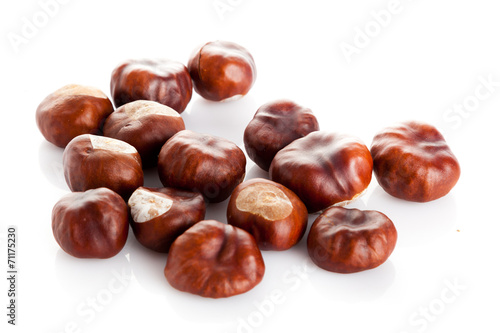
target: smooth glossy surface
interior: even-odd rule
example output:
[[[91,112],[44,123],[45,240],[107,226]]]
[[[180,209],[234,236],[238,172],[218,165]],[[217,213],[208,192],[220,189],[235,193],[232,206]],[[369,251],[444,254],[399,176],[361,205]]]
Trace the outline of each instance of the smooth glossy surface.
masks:
[[[228,198],[235,187],[243,181],[245,174],[246,159],[244,154],[238,146],[229,140],[220,137],[184,130],[173,136],[161,149],[158,160],[158,171],[162,184],[167,187],[176,187],[199,192],[210,202],[220,202]]]
[[[364,192],[370,183],[372,175],[372,160],[369,150],[358,138],[348,135],[317,131],[294,141],[286,147],[279,151],[273,160],[270,169],[270,175],[272,180],[282,184],[298,195],[311,213],[323,210],[333,205],[344,204],[355,199]]]
[[[290,100],[278,100],[262,105],[257,111],[254,116],[245,129],[244,134],[244,141],[245,149],[250,158],[260,167],[267,172],[273,159],[277,152],[289,144],[293,141],[319,129],[318,121],[310,109],[301,106]]]
[[[121,251],[126,242],[129,228],[127,206],[123,199],[116,193],[106,188],[99,188],[86,191],[67,194],[56,203],[52,212],[52,228],[55,239],[62,249],[69,254],[78,258],[98,258],[103,259],[113,257]]]
[[[179,62],[166,59],[134,59],[125,61],[114,69],[112,73],[110,89],[116,108],[130,102],[137,100],[152,100],[168,106],[180,113],[184,111],[192,96],[192,81],[186,66]]]
[[[380,186],[388,193],[396,197],[406,200],[420,202],[432,201],[444,196],[455,186],[460,176],[460,166],[458,160],[452,152],[441,133],[433,125],[415,121],[408,121],[384,129],[375,136],[371,148],[371,153],[373,157],[375,175]]]
[[[307,244],[308,253],[313,262],[325,270],[340,273],[353,273],[375,268],[385,262],[394,250],[397,239],[397,231],[392,221],[385,215],[377,211],[363,211],[356,209],[349,209],[341,207],[332,207],[323,212],[314,222],[308,235]]]
[[[263,279],[265,267],[261,253],[253,237],[244,230],[213,220],[208,220],[197,223],[174,241],[170,250],[164,272],[167,280],[176,289],[205,297],[216,298],[228,297],[247,292],[256,286]]]

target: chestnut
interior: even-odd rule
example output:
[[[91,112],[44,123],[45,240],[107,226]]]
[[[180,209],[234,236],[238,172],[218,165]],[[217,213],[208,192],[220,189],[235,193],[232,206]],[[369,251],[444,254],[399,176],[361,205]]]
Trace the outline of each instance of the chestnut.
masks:
[[[306,230],[308,219],[308,214],[307,209],[297,195],[282,185],[266,179],[256,178],[244,182],[237,186],[233,192],[230,198],[227,210],[227,219],[228,223],[245,230],[252,234],[261,250],[287,250],[299,242],[303,236]]]
[[[179,113],[173,109],[167,106],[154,101],[138,100],[126,104],[116,109],[106,120],[103,127],[103,132],[104,136],[115,138],[127,142],[136,148],[140,155],[143,167],[147,167],[156,166],[158,155],[164,143],[174,134],[185,129],[185,124]]]
[[[213,41],[205,44],[194,51],[191,56],[188,63],[188,69],[193,81],[195,91],[205,99],[213,101],[220,101],[237,99],[247,94],[255,82],[256,76],[256,66],[253,58],[247,49],[235,43],[226,41]]]
[[[179,62],[166,59],[132,59],[123,62],[114,69],[112,73],[110,87],[112,97],[116,107],[118,107],[130,102],[137,100],[152,100],[168,106],[180,113],[184,111],[192,96],[192,81],[186,66]]]
[[[55,239],[61,248],[70,255],[79,258],[110,258],[119,253],[126,243],[129,227],[127,205],[120,195],[107,188],[89,189],[84,192],[76,192],[70,193],[61,198],[55,205],[52,212],[52,228]]]
[[[312,225],[307,240],[308,254],[314,263],[325,270],[341,273],[354,273],[374,268],[385,262],[394,250],[397,239],[397,232],[393,223],[387,216],[380,212],[371,210],[363,211],[356,209],[349,209],[341,207],[331,207],[318,216]]]
[[[270,175],[272,180],[285,186],[294,192],[304,203],[311,214],[325,209],[333,205],[345,205],[359,197],[366,189],[371,181],[372,173],[372,160],[369,150],[358,138],[343,134],[316,131],[294,141],[277,153],[270,166]]]
[[[204,219],[205,215],[205,202],[202,194],[170,188],[157,188],[139,187],[133,192],[128,201],[130,212],[132,229],[137,240],[145,247],[158,252],[167,253],[173,241],[186,230],[196,223]]]
[[[77,137],[70,141],[63,153],[63,170],[66,181],[71,191],[85,191],[93,188],[106,187],[118,193],[126,200],[136,188],[143,185],[143,174],[141,160],[137,150],[131,145],[120,140],[88,134],[77,136]]]
[[[74,84],[70,84],[63,87],[48,95],[38,106],[36,112],[36,122],[39,129],[46,140],[59,147],[63,148],[75,137],[82,134],[100,134],[100,128],[107,116],[113,112],[113,105],[106,95],[99,89],[92,87]]]
[[[457,182],[460,176],[460,167],[457,159],[450,149],[441,133],[432,125],[416,121],[407,121],[385,128],[374,137],[371,148],[371,152],[373,159],[375,177],[382,188],[392,196],[409,201],[424,202],[435,200],[448,194]]]
[[[170,247],[164,272],[166,278],[171,286],[181,291],[211,298],[222,298],[244,293],[252,289],[262,280],[265,270],[265,265],[260,251],[253,237],[247,232],[239,228],[213,220],[206,220],[197,223],[176,239]]]
[[[261,169],[268,171],[272,160],[278,151],[297,139],[303,137],[312,132],[319,130],[319,125],[317,120],[310,109],[301,106],[290,100],[278,100],[263,105],[258,109],[253,118],[247,126],[244,132],[244,141],[245,149],[250,159],[254,161]]]
[[[202,193],[206,200],[213,203],[221,202],[229,197],[236,186],[242,182],[245,176],[246,159],[242,150],[234,143],[224,138],[199,133],[188,130],[184,130],[177,133],[168,140],[161,149],[158,160],[158,169],[160,180],[165,187],[179,188]]]

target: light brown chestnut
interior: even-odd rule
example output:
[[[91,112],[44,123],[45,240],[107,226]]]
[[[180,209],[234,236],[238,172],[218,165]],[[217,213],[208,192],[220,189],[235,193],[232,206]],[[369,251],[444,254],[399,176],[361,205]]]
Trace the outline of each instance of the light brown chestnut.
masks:
[[[356,209],[349,209],[341,207],[331,207],[318,216],[311,227],[307,241],[308,254],[314,263],[325,270],[341,273],[354,273],[374,268],[385,262],[394,250],[397,239],[397,231],[392,221],[385,215],[377,211],[363,211]]]
[[[202,194],[170,188],[159,188],[139,187],[133,192],[128,201],[128,205],[130,210],[131,226],[135,236],[140,243],[147,248],[159,252],[167,253],[173,241],[191,226],[204,219],[205,213],[205,202]]]
[[[112,97],[116,107],[118,107],[130,102],[137,100],[152,100],[168,106],[180,113],[184,111],[192,96],[192,81],[188,71],[185,65],[176,61],[165,59],[131,59],[124,62],[116,67],[112,72],[110,88]]]
[[[261,106],[247,126],[244,132],[244,141],[245,149],[250,159],[254,161],[263,170],[268,171],[272,160],[278,151],[297,139],[303,137],[312,132],[319,130],[319,125],[317,120],[310,109],[301,106],[290,100],[277,100]]]
[[[226,41],[213,41],[205,44],[194,51],[188,63],[188,69],[193,81],[195,91],[204,98],[213,101],[234,100],[246,95],[253,85],[256,78],[256,66],[253,58],[249,51],[243,47],[235,43]]]
[[[357,138],[349,135],[316,131],[294,141],[277,153],[270,166],[270,175],[272,180],[286,186],[301,198],[310,213],[321,211],[333,205],[345,205],[359,197],[366,189],[371,181],[372,173],[372,159],[368,148]]]
[[[59,147],[63,148],[75,137],[82,134],[100,134],[102,125],[107,116],[113,112],[113,105],[106,95],[99,89],[93,87],[71,84],[63,87],[48,95],[39,105],[36,111],[36,122],[39,129],[46,140]]]
[[[179,188],[202,193],[206,200],[213,203],[220,202],[228,198],[236,186],[242,182],[245,175],[246,159],[242,150],[234,143],[224,138],[199,133],[188,130],[184,130],[177,133],[169,139],[161,149],[158,160],[158,169],[160,180],[165,187]]]
[[[92,188],[107,187],[121,195],[126,201],[136,188],[143,185],[143,174],[140,156],[135,148],[131,145],[120,140],[99,136],[85,134],[74,138],[67,146],[63,154],[63,167],[65,179],[71,191],[85,191]]]
[[[406,200],[418,202],[426,202],[438,199],[448,194],[458,181],[460,174],[460,167],[457,159],[450,149],[441,133],[433,126],[426,123],[414,121],[407,121],[384,129],[375,136],[371,148],[371,152],[373,159],[375,176],[381,187],[388,193],[395,197]]]
[[[67,194],[56,203],[52,212],[52,228],[55,239],[62,249],[69,254],[78,258],[110,258],[119,253],[126,243],[129,227],[127,205],[120,195],[107,188],[98,188],[82,192],[75,192]]]
[[[244,229],[254,236],[258,245],[261,250],[287,250],[299,242],[302,238],[306,230],[308,219],[308,214],[307,209],[297,195],[282,185],[269,180],[260,178],[256,178],[244,182],[237,186],[233,192],[229,201],[227,212],[227,217],[228,223],[237,227]]]
[[[211,298],[217,298],[228,297],[244,293],[252,289],[262,280],[265,270],[265,265],[260,251],[254,239],[248,232],[236,227],[212,220],[206,220],[197,223],[176,239],[171,246],[164,271],[165,276],[170,285],[181,291]]]
[[[176,133],[186,128],[183,120],[177,111],[167,106],[154,101],[138,100],[126,104],[116,109],[106,120],[103,127],[103,132],[104,136],[115,138],[127,142],[136,148],[140,155],[143,167],[147,167],[156,166],[158,155],[164,143],[172,136]]]

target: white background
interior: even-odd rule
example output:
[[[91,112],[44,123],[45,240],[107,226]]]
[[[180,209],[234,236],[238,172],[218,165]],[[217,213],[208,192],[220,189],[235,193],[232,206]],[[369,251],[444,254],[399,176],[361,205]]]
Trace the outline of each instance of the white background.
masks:
[[[2,160],[1,241],[0,326],[11,332],[250,332],[444,332],[499,331],[499,261],[498,172],[500,89],[500,21],[497,0],[457,1],[405,0],[319,1],[209,0],[191,1],[125,1],[67,0],[57,6],[43,6],[51,0],[2,1],[0,8],[1,40],[0,83]],[[110,260],[78,260],[61,251],[52,236],[50,215],[53,206],[68,190],[62,175],[61,150],[44,141],[35,124],[35,109],[45,96],[64,85],[74,83],[96,86],[108,94],[111,70],[124,59],[139,57],[164,57],[187,63],[191,51],[201,43],[218,39],[234,41],[246,47],[254,56],[258,70],[257,83],[243,100],[221,104],[206,102],[195,93],[183,116],[188,129],[227,137],[243,147],[243,130],[259,106],[276,98],[289,98],[314,110],[322,130],[346,132],[361,138],[369,147],[375,132],[398,121],[412,119],[427,121],[439,127],[461,163],[462,175],[456,187],[446,197],[426,204],[405,202],[388,196],[373,179],[367,194],[351,206],[382,211],[394,221],[399,233],[398,245],[387,263],[373,270],[348,276],[320,270],[308,258],[304,240],[286,252],[264,252],[266,271],[263,281],[248,293],[226,299],[213,300],[175,291],[162,276],[167,256],[143,249],[131,234],[123,251]],[[7,325],[6,236],[8,224],[18,228],[18,326]],[[206,217],[225,221],[226,202],[210,206]],[[267,177],[249,159],[246,177]],[[146,176],[147,186],[160,186],[157,175],[150,171]],[[357,51],[349,56],[342,52],[347,44]],[[213,4],[226,5],[225,11],[217,11]],[[36,31],[25,27],[37,23]]]

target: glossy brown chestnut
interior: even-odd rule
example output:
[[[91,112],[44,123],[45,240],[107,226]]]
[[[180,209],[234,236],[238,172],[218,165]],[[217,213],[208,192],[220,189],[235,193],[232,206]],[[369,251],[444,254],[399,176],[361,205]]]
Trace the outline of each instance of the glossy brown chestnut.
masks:
[[[71,191],[85,191],[93,188],[106,187],[120,194],[123,198],[127,200],[134,190],[143,184],[143,174],[140,156],[135,148],[129,144],[120,140],[99,136],[85,134],[74,138],[67,146],[63,154],[63,167],[65,179]]]
[[[194,51],[188,63],[188,69],[193,81],[195,91],[204,98],[213,101],[221,101],[231,99],[236,99],[246,95],[253,85],[256,78],[256,68],[254,60],[248,50],[235,43],[224,41],[214,41],[205,44]]]
[[[56,203],[52,212],[52,228],[55,239],[62,249],[69,254],[78,258],[110,258],[119,253],[126,243],[129,227],[127,205],[120,195],[107,188],[98,188],[82,192],[76,192],[67,194]]]
[[[289,100],[278,100],[263,105],[258,109],[253,118],[247,126],[244,133],[244,141],[245,149],[249,157],[263,170],[268,171],[272,160],[278,151],[297,139],[303,137],[312,132],[319,130],[319,125],[317,120],[310,109],[301,106]]]
[[[185,124],[178,112],[171,108],[162,104],[153,101],[137,100],[126,104],[120,107],[107,118],[104,124],[103,131],[104,136],[115,138],[127,142],[136,148],[140,155],[143,167],[150,167],[156,165],[159,152],[164,143],[172,136],[176,133],[185,129]]]
[[[137,100],[152,100],[168,106],[180,113],[184,111],[192,96],[192,81],[186,66],[179,62],[165,59],[132,59],[124,62],[115,68],[112,73],[110,88],[112,97],[116,107],[118,107],[130,102]]]
[[[181,188],[202,193],[206,200],[213,203],[220,202],[228,198],[236,186],[242,182],[245,175],[246,159],[242,150],[235,144],[227,139],[205,134],[198,133],[188,130],[179,132],[170,138],[161,149],[158,160],[158,169],[160,180],[165,187]]]
[[[236,227],[212,220],[205,220],[197,223],[176,239],[170,249],[164,271],[167,281],[176,289],[205,297],[214,298],[228,297],[247,292],[257,285],[262,280],[265,270],[265,265],[260,251],[253,237],[245,231]]]
[[[156,188],[140,187],[133,192],[128,201],[131,219],[131,226],[135,236],[142,245],[152,250],[159,252],[167,253],[173,241],[191,226],[204,219],[205,213],[205,202],[202,194],[169,188]]]
[[[371,181],[372,173],[372,160],[369,150],[359,139],[347,135],[317,131],[294,141],[278,152],[272,162],[270,169],[270,175],[272,180],[282,184],[291,190],[301,198],[310,213],[321,211],[333,205],[344,205],[360,196],[366,189]]]
[[[377,211],[364,211],[339,207],[331,207],[323,212],[314,222],[310,230],[307,241],[308,254],[314,263],[325,270],[341,273],[354,273],[374,268],[385,262],[394,250],[397,239],[397,231],[391,220],[385,215]]]
[[[71,84],[63,87],[48,95],[39,105],[36,111],[36,122],[38,127],[45,139],[57,146],[63,148],[75,137],[82,134],[99,134],[102,125],[107,116],[113,112],[113,105],[106,95],[100,90],[93,87]]]
[[[228,223],[245,230],[252,234],[261,250],[287,250],[299,242],[303,236],[306,230],[308,219],[308,214],[307,209],[297,195],[282,185],[269,180],[260,178],[256,178],[244,182],[236,187],[231,196],[227,210],[227,217]]]
[[[374,137],[371,149],[374,165],[374,171],[377,181],[385,191],[395,197],[416,202],[428,202],[444,196],[454,187],[460,176],[460,167],[457,159],[450,149],[442,135],[434,126],[421,122],[409,121],[384,129]]]

